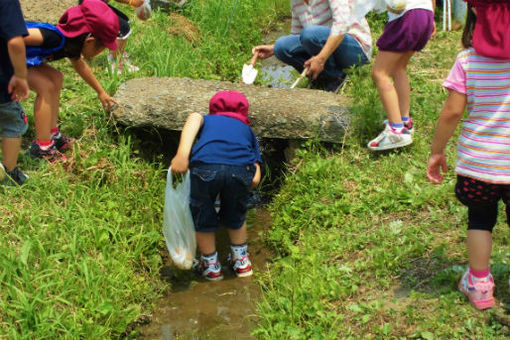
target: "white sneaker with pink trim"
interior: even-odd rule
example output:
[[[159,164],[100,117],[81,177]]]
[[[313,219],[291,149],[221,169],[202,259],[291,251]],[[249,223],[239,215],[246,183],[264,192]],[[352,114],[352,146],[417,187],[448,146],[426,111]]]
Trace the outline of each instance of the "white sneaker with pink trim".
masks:
[[[373,151],[379,151],[393,149],[403,147],[408,145],[412,143],[412,135],[406,127],[402,128],[400,132],[398,132],[392,128],[391,128],[389,124],[386,124],[385,129],[374,139],[367,144],[368,148]]]
[[[458,289],[462,292],[467,296],[471,303],[476,309],[481,310],[487,309],[493,307],[495,303],[495,300],[493,296],[494,288],[495,286],[493,278],[490,273],[486,278],[478,279],[473,278],[468,269],[463,275],[458,284]]]

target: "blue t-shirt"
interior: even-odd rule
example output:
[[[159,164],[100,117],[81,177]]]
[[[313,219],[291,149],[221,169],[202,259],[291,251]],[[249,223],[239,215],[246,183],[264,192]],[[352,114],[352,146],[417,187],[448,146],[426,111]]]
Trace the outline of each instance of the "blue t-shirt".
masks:
[[[227,165],[238,165],[242,166],[257,163],[262,163],[257,139],[250,127],[237,119],[220,115],[205,115],[203,125],[199,133],[199,136],[192,149],[190,163],[226,164]]]
[[[18,0],[0,0],[0,104],[12,101],[8,92],[8,84],[12,76],[14,71],[9,57],[7,43],[8,41],[17,36],[26,36],[28,33],[20,6]]]

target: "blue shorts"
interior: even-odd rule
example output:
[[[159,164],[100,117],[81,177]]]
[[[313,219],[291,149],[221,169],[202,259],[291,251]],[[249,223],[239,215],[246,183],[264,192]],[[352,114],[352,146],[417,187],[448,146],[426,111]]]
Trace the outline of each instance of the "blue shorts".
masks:
[[[190,180],[191,184],[190,193],[190,206],[195,226],[196,232],[214,232],[218,230],[220,223],[230,229],[239,229],[245,221],[248,201],[250,196],[249,191],[256,169],[254,165],[240,166],[216,164],[208,164],[200,163],[190,165]],[[219,213],[215,209],[215,200],[219,194],[221,203]]]
[[[1,136],[4,137],[15,138],[20,137],[26,132],[28,128],[27,119],[24,111],[22,106],[17,102],[11,101],[6,103],[0,104],[0,126]]]

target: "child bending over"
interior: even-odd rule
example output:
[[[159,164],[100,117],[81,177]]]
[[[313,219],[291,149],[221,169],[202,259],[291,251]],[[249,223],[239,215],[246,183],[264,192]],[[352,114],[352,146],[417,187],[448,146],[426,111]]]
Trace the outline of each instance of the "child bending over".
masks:
[[[117,49],[116,40],[119,30],[119,23],[117,15],[103,2],[99,0],[85,0],[82,4],[68,9],[60,19],[57,26],[45,23],[35,22],[27,22],[29,35],[24,38],[27,51],[28,85],[36,94],[34,106],[34,114],[36,134],[36,139],[31,145],[27,153],[33,158],[45,159],[52,161],[66,158],[62,153],[67,150],[72,139],[62,135],[59,130],[57,125],[60,97],[63,81],[63,74],[47,63],[67,57],[71,62],[75,71],[97,92],[100,101],[106,110],[116,101],[106,93],[83,58],[91,59],[103,51],[105,47],[113,50]]]
[[[496,0],[468,0],[468,13],[462,40],[465,50],[459,53],[453,67],[443,85],[449,90],[449,95],[442,110],[437,124],[427,168],[427,178],[437,184],[443,180],[440,170],[446,171],[446,160],[444,149],[462,117],[467,104],[467,116],[464,121],[457,145],[457,162],[456,166],[457,180],[455,191],[457,198],[468,207],[468,217],[467,246],[469,262],[469,268],[463,275],[458,285],[459,289],[467,296],[474,307],[481,310],[492,307],[495,303],[493,295],[494,283],[489,266],[492,244],[492,232],[497,220],[498,210],[498,203],[501,199],[505,203],[507,218],[510,218],[510,111],[508,105],[510,99],[510,3]]]
[[[243,94],[233,91],[220,91],[213,96],[209,103],[210,114],[203,117],[197,113],[192,113],[188,118],[183,128],[177,153],[171,162],[171,170],[175,173],[187,172],[189,166],[191,176],[190,203],[191,212],[194,220],[198,245],[201,255],[195,263],[195,268],[208,280],[221,280],[223,275],[215,244],[215,235],[220,223],[227,227],[231,243],[231,252],[228,257],[228,261],[238,278],[252,275],[251,263],[247,251],[247,227],[245,221],[250,188],[256,187],[260,181],[260,171],[261,157],[257,140],[249,125],[248,111],[249,103]],[[220,211],[216,212],[214,203],[219,194],[221,201]],[[198,140],[192,145],[198,133]]]

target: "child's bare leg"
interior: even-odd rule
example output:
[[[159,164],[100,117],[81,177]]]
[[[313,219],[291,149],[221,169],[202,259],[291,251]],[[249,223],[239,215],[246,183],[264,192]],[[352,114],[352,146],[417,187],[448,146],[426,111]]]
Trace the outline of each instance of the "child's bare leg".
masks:
[[[228,229],[228,232],[230,239],[232,245],[241,245],[246,243],[247,241],[247,228],[246,221],[245,221],[240,229]]]
[[[127,41],[127,39],[117,39],[116,41],[117,45],[117,49],[112,51],[111,54],[112,56],[116,61],[118,56],[122,57]]]
[[[5,167],[7,171],[12,171],[17,165],[18,155],[20,150],[21,144],[21,137],[14,137],[16,138],[8,137],[2,137],[2,151],[3,155],[2,162]]]
[[[486,270],[489,268],[489,264],[492,247],[492,233],[488,231],[484,230],[468,230],[467,237],[467,245],[469,260],[469,264],[472,269],[479,271]]]
[[[36,133],[36,138],[41,141],[49,141],[51,138],[51,129],[56,127],[57,123],[61,88],[63,83],[63,76],[61,72],[48,65],[44,64],[43,65],[32,67],[28,69],[28,74],[27,78],[30,89],[37,93],[34,105],[34,114]]]
[[[375,64],[371,72],[372,78],[376,85],[384,108],[390,123],[402,123],[399,105],[399,98],[391,77],[395,70],[402,55],[402,53],[379,51],[375,61]]]
[[[399,107],[402,118],[409,116],[410,104],[410,86],[409,79],[407,73],[407,66],[411,57],[414,55],[414,51],[409,51],[402,55],[402,56],[394,70],[393,77],[395,89],[397,93],[399,103]]]
[[[212,254],[216,252],[215,241],[215,233],[213,232],[196,232],[196,236],[199,249],[202,255],[203,254],[208,255]]]

